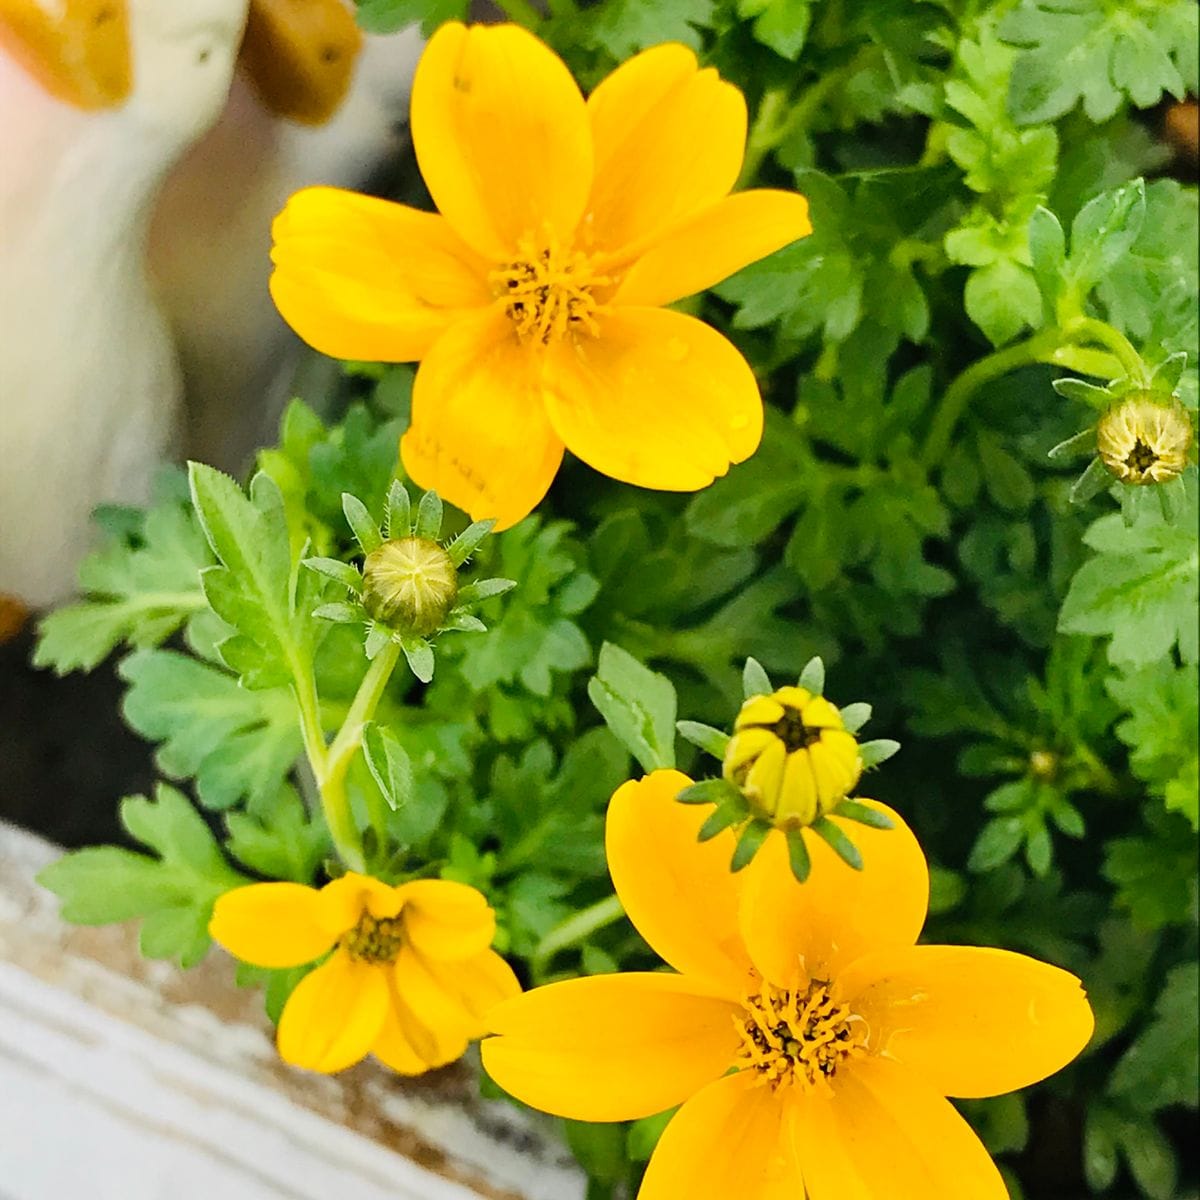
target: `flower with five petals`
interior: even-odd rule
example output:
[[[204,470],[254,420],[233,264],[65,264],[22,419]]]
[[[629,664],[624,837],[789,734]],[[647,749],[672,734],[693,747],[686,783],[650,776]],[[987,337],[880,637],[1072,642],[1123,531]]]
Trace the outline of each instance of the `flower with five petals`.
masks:
[[[772,189],[730,194],[743,162],[747,112],[742,94],[682,45],[664,43],[617,67],[585,100],[563,62],[534,36],[514,25],[487,27],[449,23],[432,37],[415,72],[411,111],[413,147],[438,214],[330,188],[309,188],[293,196],[274,225],[272,296],[285,319],[313,347],[338,358],[421,363],[414,383],[411,424],[400,449],[412,480],[504,529],[528,514],[546,493],[566,448],[600,472],[629,483],[662,490],[696,491],[754,452],[762,434],[762,402],[752,371],[734,346],[704,322],[664,307],[704,289],[811,231],[804,197]]]
[[[418,880],[392,887],[365,875],[350,872],[319,889],[289,882],[258,883],[231,890],[218,898],[209,928],[210,936],[238,959],[263,968],[288,968],[329,956],[299,982],[285,1004],[276,1034],[279,1053],[288,1064],[328,1073],[345,1069],[371,1054],[401,1074],[416,1075],[459,1058],[470,1040],[484,1033],[487,1015],[493,1005],[520,992],[520,985],[504,960],[489,948],[495,933],[495,915],[482,894],[467,885],[441,880]]]
[[[611,1121],[644,1117],[679,1105],[649,1163],[638,1200],[935,1200],[1006,1200],[1007,1189],[984,1147],[945,1097],[984,1097],[1025,1087],[1060,1069],[1080,1052],[1092,1034],[1093,1016],[1076,977],[1051,965],[999,949],[915,944],[927,914],[928,871],[920,846],[895,812],[893,829],[855,828],[866,869],[853,872],[810,830],[803,830],[814,869],[803,886],[791,876],[784,837],[775,831],[743,874],[729,873],[732,833],[697,846],[699,813],[673,799],[690,781],[675,771],[660,771],[617,790],[607,816],[607,855],[617,893],[640,934],[679,972],[603,975],[551,984],[499,1005],[489,1019],[494,1036],[481,1043],[485,1068],[504,1089],[537,1108],[580,1120]]]

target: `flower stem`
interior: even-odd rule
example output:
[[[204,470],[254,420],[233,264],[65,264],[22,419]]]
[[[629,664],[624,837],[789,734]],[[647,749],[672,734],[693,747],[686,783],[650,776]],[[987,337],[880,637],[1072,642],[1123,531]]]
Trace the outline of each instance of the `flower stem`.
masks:
[[[1073,342],[1081,339],[1102,345],[1112,353],[1129,379],[1142,388],[1149,387],[1149,373],[1141,356],[1125,335],[1109,324],[1096,318],[1080,315],[1071,319],[1064,328],[1066,339]]]
[[[612,895],[576,913],[548,932],[538,944],[531,957],[531,969],[535,982],[542,979],[550,962],[557,953],[587,939],[590,935],[622,918],[625,914],[619,898]]]

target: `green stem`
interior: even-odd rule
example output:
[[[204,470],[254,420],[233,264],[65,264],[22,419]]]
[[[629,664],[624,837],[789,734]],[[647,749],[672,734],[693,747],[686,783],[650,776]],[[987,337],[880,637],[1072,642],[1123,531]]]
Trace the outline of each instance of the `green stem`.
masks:
[[[547,966],[557,953],[583,941],[592,934],[622,918],[626,914],[617,895],[612,895],[575,914],[548,932],[535,949],[531,959],[531,969],[535,981],[543,979]]]
[[[360,747],[364,725],[371,720],[399,659],[401,648],[395,641],[389,641],[373,659],[360,685],[343,722],[328,751],[328,769],[330,773],[340,770],[343,774],[350,760]]]
[[[1122,366],[1115,357],[1107,352],[1084,347],[1066,345],[1058,348],[1051,357],[1052,364],[1071,371],[1107,380],[1117,378],[1122,372]]]
[[[1107,348],[1120,364],[1123,371],[1131,381],[1144,388],[1149,386],[1149,373],[1141,356],[1125,335],[1107,323],[1098,319],[1081,315],[1073,318],[1066,324],[1063,331],[1067,339],[1073,342],[1080,339],[1096,343]]]
[[[940,462],[948,450],[955,429],[972,395],[983,385],[1019,367],[1042,361],[1055,352],[1060,344],[1060,330],[1053,328],[1042,332],[1018,344],[995,351],[974,363],[955,378],[944,392],[932,422],[922,450],[922,461],[928,469]]]
[[[507,16],[509,20],[530,29],[536,29],[540,24],[544,15],[528,0],[495,0],[496,6]]]

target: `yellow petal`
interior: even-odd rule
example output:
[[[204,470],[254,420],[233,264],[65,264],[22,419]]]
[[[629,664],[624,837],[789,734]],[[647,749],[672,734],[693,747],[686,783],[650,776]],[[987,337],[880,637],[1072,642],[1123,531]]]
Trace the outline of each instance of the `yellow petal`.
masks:
[[[407,1044],[429,1069],[443,1066],[460,1058],[467,1048],[469,1039],[459,1023],[445,1019],[443,1014],[435,1012],[431,1024],[427,1024],[416,1013],[402,990],[410,981],[410,977],[397,971],[392,980],[393,996],[392,1011],[401,1035]],[[392,1048],[389,1042],[385,1047],[385,1053]]]
[[[423,1074],[436,1064],[429,1063],[421,1056],[401,1019],[397,1006],[394,1002],[389,1005],[382,1028],[371,1048],[371,1053],[392,1070],[404,1075],[413,1076]]]
[[[663,770],[621,786],[611,800],[607,814],[606,853],[615,889],[632,923],[651,946],[668,963],[683,974],[705,982],[738,1000],[745,993],[751,965],[736,926],[740,880],[728,868],[737,841],[729,830],[704,843],[697,843],[697,834],[710,810],[705,806],[682,805],[673,798],[692,781],[679,772]]]
[[[493,518],[501,531],[529,514],[549,489],[562,457],[562,442],[550,425],[528,352],[517,341],[510,321],[499,311],[489,311],[459,321],[438,340],[420,367],[413,386],[412,424],[400,443],[405,469],[418,486],[434,490],[477,520]]]
[[[324,886],[320,891],[325,923],[343,931],[354,927],[364,912],[378,920],[396,917],[401,912],[402,900],[399,889],[368,876],[349,871],[336,880]]]
[[[913,945],[926,917],[929,887],[926,860],[912,832],[896,813],[875,801],[859,801],[887,814],[896,824],[892,830],[879,830],[835,817],[831,818],[861,850],[865,869],[853,871],[811,830],[802,831],[812,864],[808,882],[798,885],[789,868],[784,836],[773,832],[747,869],[740,919],[741,931],[755,965],[768,980],[782,987],[799,986],[806,978],[835,979],[843,967],[871,949]]]
[[[318,890],[295,883],[271,882],[254,884],[229,891],[217,899],[209,926],[209,934],[233,956],[247,963],[268,968],[284,968],[311,962],[332,948],[336,939],[352,922],[340,928],[330,927]]]
[[[491,1014],[490,1025],[498,1035],[482,1042],[483,1064],[494,1080],[512,1095],[543,1111],[582,1120],[607,1121],[640,1118],[672,1108],[720,1076],[733,1062],[739,1040],[734,1024],[738,1005],[693,991],[689,981],[673,975],[648,973],[597,976],[570,980],[538,988],[500,1006]]]
[[[339,0],[251,0],[239,58],[265,107],[272,113],[304,124],[319,125],[329,120],[338,110],[352,82],[363,38],[351,11]]]
[[[582,215],[592,179],[592,143],[584,101],[568,69],[552,51],[530,33],[512,24],[489,27],[444,24],[427,45],[414,76],[411,110],[411,126],[415,151],[424,180],[437,206],[464,239],[496,263],[510,258],[522,234],[555,234],[560,243],[568,243]]]
[[[405,933],[413,947],[427,958],[452,960],[476,957],[489,948],[495,934],[495,915],[484,896],[475,888],[452,881],[430,879],[416,881],[403,885],[398,889],[402,898]]]
[[[625,482],[663,490],[690,491],[704,487],[755,452],[762,434],[763,410],[758,385],[745,359],[727,339],[695,318],[668,310],[648,308],[618,308],[597,316],[598,336],[564,340],[547,348],[543,379],[547,412],[557,434],[571,451],[598,471]]]
[[[872,1049],[910,1068],[941,1094],[960,1097],[989,1097],[1026,1087],[1059,1070],[1078,1055],[1092,1037],[1095,1019],[1076,976],[1030,957],[998,949],[949,946],[918,946],[877,952],[855,962],[838,981],[840,992],[870,1024]]]
[[[5,0],[0,7],[0,48],[27,72],[49,94],[80,109],[93,110],[117,106],[129,96],[133,78],[128,0],[69,0],[50,7],[57,10],[53,16],[41,0]]]
[[[798,194],[771,190],[754,190],[725,197],[655,241],[630,267],[613,297],[614,305],[665,306],[717,284],[742,268],[811,233],[807,200]]]
[[[745,100],[737,88],[721,80],[713,69],[700,70],[693,52],[676,43],[651,48],[622,64],[598,86],[587,101],[595,147],[595,182],[588,204],[587,234],[594,246],[625,262],[641,252],[651,239],[666,232],[727,195],[737,178],[743,159],[747,121]]]
[[[428,958],[407,947],[397,961],[395,973],[396,984],[407,1005],[421,1023],[432,1029],[443,1029],[455,1037],[478,1038],[490,1029],[488,1019],[497,1005],[520,994],[521,988],[516,976],[502,957],[489,950],[462,961],[442,962]]]
[[[286,1002],[278,1028],[277,1042],[280,1056],[291,1065],[326,1073],[336,1072],[356,1063],[369,1053],[383,1026],[388,1006],[386,971],[379,966],[352,959],[344,950],[339,950],[331,959],[302,979]]]
[[[437,338],[458,316],[491,302],[485,265],[455,234],[443,217],[335,188],[313,186],[294,194],[273,225],[271,294],[282,316],[304,340],[321,352],[337,358],[395,362],[422,359]]]
[[[950,1104],[896,1063],[868,1057],[839,1072],[831,1082],[831,1092],[815,1088],[802,1095],[792,1112],[792,1132],[809,1200],[931,1200],[944,1197],[956,1200],[1008,1200],[1007,1188],[982,1143]]]
[[[757,1085],[752,1073],[743,1071],[710,1084],[686,1103],[668,1124],[652,1156],[637,1200],[801,1200],[804,1194],[800,1168],[783,1122],[791,1094]]]

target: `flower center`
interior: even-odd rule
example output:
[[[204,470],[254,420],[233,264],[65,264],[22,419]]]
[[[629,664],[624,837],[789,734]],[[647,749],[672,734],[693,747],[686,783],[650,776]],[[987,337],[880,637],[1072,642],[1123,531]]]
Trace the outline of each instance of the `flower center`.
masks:
[[[376,919],[364,911],[355,928],[344,937],[342,944],[352,959],[375,964],[393,962],[397,956],[404,942],[402,917]]]
[[[1134,445],[1124,460],[1127,468],[1132,472],[1139,475],[1145,474],[1158,461],[1159,456],[1153,448],[1148,445],[1139,437],[1135,439]]]
[[[505,310],[521,341],[533,341],[546,345],[571,333],[595,336],[598,332],[594,315],[599,307],[592,290],[612,282],[609,278],[595,273],[587,255],[579,251],[562,249],[554,242],[539,247],[531,238],[523,238],[519,245],[519,259],[499,265],[489,276],[498,296],[506,301]]]
[[[1111,473],[1124,483],[1139,485],[1165,482],[1179,475],[1186,467],[1193,437],[1192,421],[1187,411],[1176,401],[1163,399],[1149,393],[1131,393],[1129,397],[1109,409],[1097,423],[1097,449],[1100,459]]]
[[[741,1040],[737,1064],[743,1069],[753,1069],[759,1076],[758,1082],[776,1088],[791,1082],[812,1086],[828,1081],[845,1061],[866,1052],[866,1024],[845,1005],[833,1001],[827,982],[813,981],[804,990],[780,989],[764,981],[758,993],[751,993],[743,1002],[744,1012],[735,1019]]]
[[[784,743],[788,753],[809,748],[820,740],[822,732],[821,727],[810,727],[805,724],[799,709],[784,704],[784,714],[777,722],[767,725],[747,725],[746,728],[767,728]]]

